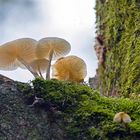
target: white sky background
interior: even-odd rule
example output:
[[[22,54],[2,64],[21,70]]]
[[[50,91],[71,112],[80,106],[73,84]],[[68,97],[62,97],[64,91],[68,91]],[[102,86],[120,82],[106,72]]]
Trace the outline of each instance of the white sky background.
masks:
[[[94,43],[95,31],[95,13],[94,9],[95,5],[95,0],[36,0],[36,2],[38,6],[39,16],[40,14],[38,21],[34,23],[31,23],[25,20],[24,20],[21,24],[19,20],[12,22],[17,19],[13,14],[13,17],[9,18],[9,22],[4,25],[8,28],[4,28],[3,35],[4,36],[1,41],[0,39],[0,44],[19,38],[26,37],[30,37],[38,40],[45,37],[58,37],[66,39],[71,45],[71,53],[67,55],[76,55],[84,59],[87,65],[88,74],[86,78],[86,80],[90,77],[94,77],[97,66],[97,60],[93,47]],[[15,80],[26,82],[33,79],[33,76],[27,70],[23,70],[20,69],[13,71],[0,71],[0,74],[2,74],[11,78]],[[32,18],[33,18],[37,15],[33,15]]]

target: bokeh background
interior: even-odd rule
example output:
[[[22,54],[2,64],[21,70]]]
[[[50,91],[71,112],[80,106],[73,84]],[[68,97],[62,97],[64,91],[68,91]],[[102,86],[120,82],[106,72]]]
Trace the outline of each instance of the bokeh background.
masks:
[[[45,37],[58,37],[63,38],[70,42],[71,46],[72,46],[70,54],[78,56],[85,60],[87,64],[88,74],[86,78],[87,81],[89,77],[93,77],[95,74],[97,66],[97,60],[93,46],[95,42],[94,37],[95,39],[95,9],[94,11],[95,4],[95,0],[0,0],[0,45],[1,45],[9,41],[24,37],[29,37],[38,40]],[[26,70],[19,69],[12,71],[1,71],[0,69],[0,74],[7,76],[12,79],[20,81],[25,82],[32,80],[33,76]]]

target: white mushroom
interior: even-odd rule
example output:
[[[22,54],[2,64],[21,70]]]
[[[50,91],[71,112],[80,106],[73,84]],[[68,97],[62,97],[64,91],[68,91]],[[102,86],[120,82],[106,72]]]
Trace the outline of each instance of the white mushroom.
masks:
[[[40,40],[39,41],[37,46],[36,53],[38,58],[45,58],[49,60],[48,68],[47,71],[46,75],[46,79],[50,79],[50,71],[51,61],[54,60],[55,60],[63,56],[64,56],[70,52],[71,47],[69,43],[65,40],[60,38],[54,37],[46,37],[48,38],[44,38]]]
[[[11,41],[2,45],[0,48],[0,69],[13,70],[20,66],[25,65],[30,72],[36,77],[38,76],[37,73],[34,73],[31,68],[28,64],[36,58],[35,52],[37,41],[33,39],[29,38],[23,38],[19,39],[16,40],[12,41]]]
[[[83,82],[85,77],[86,77],[87,73],[86,62],[85,64],[84,60],[76,56],[75,56],[71,55],[73,56],[68,56],[64,58],[60,59],[57,61],[56,62],[53,66],[52,71],[52,77],[57,79],[59,80],[63,80],[77,82]]]

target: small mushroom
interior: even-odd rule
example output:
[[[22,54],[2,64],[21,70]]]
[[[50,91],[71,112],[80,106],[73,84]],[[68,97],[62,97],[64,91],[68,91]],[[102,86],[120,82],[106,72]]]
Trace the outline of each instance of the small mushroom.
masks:
[[[46,37],[48,38],[44,38],[40,40],[39,40],[36,51],[37,56],[39,59],[44,58],[48,59],[49,61],[49,62],[46,75],[46,79],[50,79],[50,71],[51,61],[54,60],[55,60],[63,56],[64,56],[70,52],[71,47],[69,43],[70,42],[68,42],[65,40],[60,38],[54,37]]]
[[[55,64],[53,65],[52,70],[52,77],[57,79],[59,80],[63,80],[75,82],[83,82],[85,77],[86,77],[87,73],[86,62],[85,64],[84,60],[76,56],[71,55],[73,56],[68,56],[64,58],[57,60]]]
[[[37,59],[33,61],[30,63],[30,65],[31,67],[34,72],[39,73],[42,78],[43,78],[42,74],[46,72],[46,67],[48,67],[48,65],[49,61],[46,59]]]
[[[35,51],[36,46],[37,42],[36,40],[29,38],[22,38],[20,39],[16,39],[18,40],[11,41],[2,45],[0,48],[0,69],[14,70],[15,69],[20,66],[22,67],[23,65],[26,66],[29,71],[36,77],[38,76],[37,73],[34,73],[29,65],[29,63],[35,59],[36,58]]]
[[[127,113],[123,112],[118,112],[120,113],[116,113],[113,119],[113,122],[115,122],[122,123],[120,122],[126,123],[130,123],[132,121],[130,117]]]

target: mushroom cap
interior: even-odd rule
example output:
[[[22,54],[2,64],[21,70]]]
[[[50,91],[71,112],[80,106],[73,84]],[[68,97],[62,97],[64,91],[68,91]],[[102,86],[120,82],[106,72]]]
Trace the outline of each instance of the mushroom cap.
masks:
[[[132,121],[130,117],[127,113],[123,112],[118,112],[120,113],[116,113],[113,119],[114,122],[121,122],[128,123]]]
[[[80,58],[76,56],[71,55],[73,56],[68,56],[64,58],[60,59],[57,61],[56,62],[53,66],[52,69],[52,77],[53,77],[60,80],[64,80],[78,82],[82,82],[86,76],[87,75],[87,71],[86,64],[83,59]]]
[[[30,63],[30,65],[31,67],[34,72],[39,72],[40,70],[41,73],[45,73],[48,66],[49,61],[46,59],[37,59],[33,61]]]
[[[16,40],[12,41],[11,41],[0,46],[0,69],[7,70],[13,70],[17,68],[18,66],[22,66],[24,64],[20,64],[22,63],[18,60],[19,56],[21,58],[27,63],[31,62],[32,60],[36,58],[35,51],[36,46],[37,42],[36,40],[29,38],[23,38],[19,39]]]
[[[5,70],[9,71],[10,70],[14,70],[18,68],[21,64],[18,62],[20,61],[18,61],[14,58],[13,58],[10,56],[6,54],[2,54],[1,56],[1,50],[0,52],[0,70]]]
[[[38,58],[44,58],[49,59],[49,57],[51,53],[52,51],[53,53],[52,60],[55,60],[61,57],[66,55],[70,52],[71,48],[71,47],[70,43],[63,39],[55,37],[47,37],[45,38],[44,38],[38,41],[37,50],[36,48],[36,53]]]
[[[121,122],[122,121],[121,112],[117,113],[116,113],[113,119],[113,122]]]
[[[23,38],[15,40],[10,43],[12,48],[12,46],[16,46],[17,50],[17,57],[21,57],[22,59],[28,63],[32,61],[36,58],[35,49],[36,49],[37,41],[31,38]]]
[[[19,64],[17,60],[16,62],[16,55],[15,51],[16,53],[16,49],[14,46],[13,49],[9,49],[9,47],[5,47],[7,43],[1,46],[0,47],[0,69],[3,70],[13,70],[17,69],[17,68]]]

